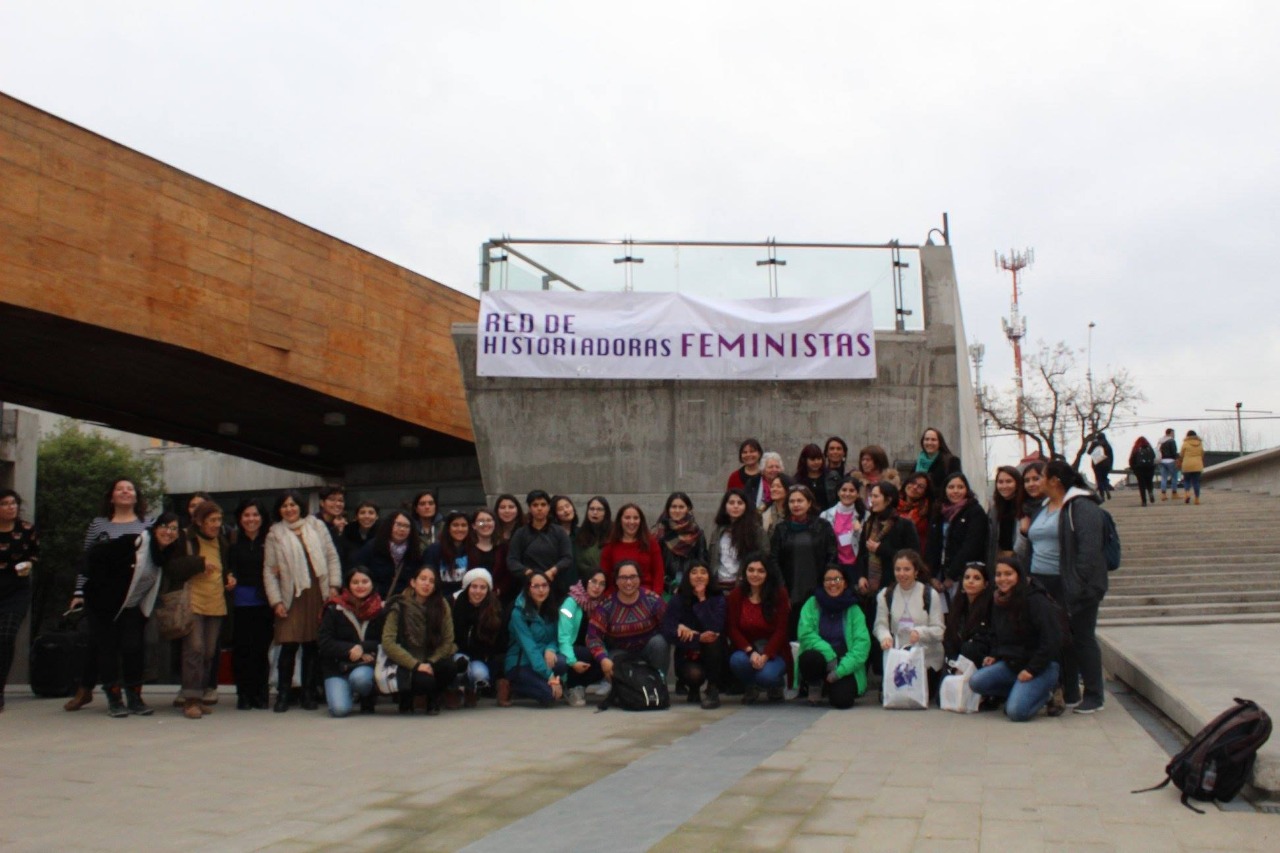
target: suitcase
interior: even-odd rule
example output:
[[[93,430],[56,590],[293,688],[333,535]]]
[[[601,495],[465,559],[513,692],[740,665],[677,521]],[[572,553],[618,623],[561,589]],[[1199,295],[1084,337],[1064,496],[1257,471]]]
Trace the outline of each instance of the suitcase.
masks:
[[[65,612],[52,629],[37,636],[30,646],[29,661],[30,684],[34,695],[45,697],[65,697],[74,694],[80,683],[86,664],[93,652],[93,647],[88,621],[81,610]]]

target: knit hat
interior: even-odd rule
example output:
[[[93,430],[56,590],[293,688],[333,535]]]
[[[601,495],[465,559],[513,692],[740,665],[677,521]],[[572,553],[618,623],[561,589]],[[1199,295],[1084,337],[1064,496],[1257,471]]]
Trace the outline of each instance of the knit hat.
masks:
[[[463,575],[461,590],[465,592],[474,581],[480,580],[485,582],[492,591],[494,587],[492,576],[489,571],[484,568],[478,567],[469,570]]]

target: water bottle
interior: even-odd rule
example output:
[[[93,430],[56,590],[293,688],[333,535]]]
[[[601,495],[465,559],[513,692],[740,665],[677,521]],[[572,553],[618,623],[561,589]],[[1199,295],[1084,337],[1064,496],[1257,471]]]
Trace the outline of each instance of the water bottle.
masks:
[[[1203,774],[1200,786],[1204,793],[1211,794],[1214,790],[1216,783],[1217,774],[1216,767],[1216,761],[1210,761]]]

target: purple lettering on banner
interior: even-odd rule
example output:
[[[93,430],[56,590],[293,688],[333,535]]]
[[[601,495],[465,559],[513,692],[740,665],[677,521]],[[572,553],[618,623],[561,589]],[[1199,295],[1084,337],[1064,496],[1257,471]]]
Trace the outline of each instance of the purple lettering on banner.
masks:
[[[703,333],[699,335],[700,343],[700,356],[703,358],[712,358],[711,343],[714,336],[708,333]]]
[[[558,333],[560,320],[559,315],[553,314],[544,315],[544,331],[549,334],[554,334]]]
[[[533,333],[535,326],[534,319],[532,314],[524,313],[519,314],[519,331],[526,334]]]
[[[867,333],[860,333],[857,337],[859,348],[858,354],[865,357],[871,353],[870,338],[871,336]]]
[[[551,340],[547,338],[539,338],[536,340],[537,354],[543,356],[550,354],[550,346]]]
[[[621,338],[613,339],[612,354],[616,357],[622,357],[626,355],[626,340]]]
[[[727,340],[722,335],[717,335],[719,341],[720,355],[724,355],[726,351],[731,353],[736,352],[739,357],[745,357],[745,334],[739,334],[736,338]]]
[[[852,336],[847,333],[841,333],[836,336],[837,344],[837,357],[851,357],[853,354]]]
[[[681,333],[681,358],[688,358],[691,345],[691,339],[695,336],[691,333]]]
[[[485,314],[484,331],[489,332],[493,332],[500,331],[500,316],[492,312]]]
[[[661,342],[662,357],[670,357],[672,353],[671,348],[670,341],[667,339],[663,339]]]
[[[765,357],[769,356],[771,349],[776,355],[785,356],[785,337],[780,337],[775,339],[772,335],[765,333]]]
[[[658,350],[658,341],[654,339],[650,338],[644,340],[644,357],[649,358],[656,357]]]
[[[485,336],[483,339],[482,351],[486,354],[496,354],[497,350],[496,346],[497,338],[493,336]]]
[[[628,339],[628,356],[633,358],[640,357],[642,350],[642,345],[640,340],[635,338]]]
[[[572,327],[573,321],[577,315],[569,314],[564,315],[563,330],[565,335],[572,335],[576,334]]]
[[[582,339],[580,349],[580,354],[585,357],[594,355],[593,346],[593,339],[589,338]]]
[[[806,358],[813,358],[817,353],[817,352],[814,342],[817,336],[811,333],[810,333],[804,335],[805,355]]]
[[[566,343],[564,337],[558,337],[553,339],[552,355],[563,356],[566,354]]]

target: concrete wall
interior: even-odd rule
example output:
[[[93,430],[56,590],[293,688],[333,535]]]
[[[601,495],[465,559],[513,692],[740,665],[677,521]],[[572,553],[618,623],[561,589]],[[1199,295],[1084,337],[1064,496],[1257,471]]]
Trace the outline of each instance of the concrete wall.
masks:
[[[846,440],[853,456],[863,444],[884,444],[892,461],[913,466],[920,433],[928,425],[939,429],[974,472],[981,472],[981,451],[950,247],[926,247],[922,252],[925,331],[877,333],[878,375],[876,380],[770,382],[712,381],[590,381],[476,377],[476,325],[454,324],[453,335],[466,388],[484,487],[490,497],[505,491],[521,495],[536,487],[578,498],[599,492],[614,501],[636,500],[648,511],[659,509],[670,490],[688,491],[706,521],[715,508],[731,471],[737,467],[737,447],[743,438],[756,435],[766,448],[780,452],[789,471],[794,468],[801,446],[837,434]]]
[[[1202,476],[1202,484],[1216,489],[1220,489],[1280,495],[1280,447],[1254,453],[1206,468]]]
[[[36,491],[36,467],[39,438],[39,419],[31,413],[17,410],[0,404],[0,488],[12,488],[22,496],[24,502],[21,512],[22,517],[30,521],[34,520],[37,496]]]

